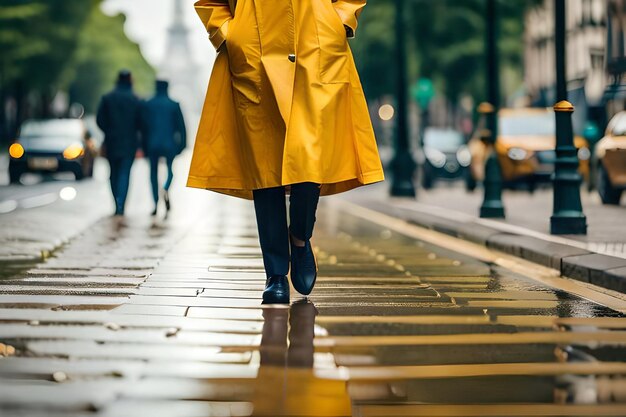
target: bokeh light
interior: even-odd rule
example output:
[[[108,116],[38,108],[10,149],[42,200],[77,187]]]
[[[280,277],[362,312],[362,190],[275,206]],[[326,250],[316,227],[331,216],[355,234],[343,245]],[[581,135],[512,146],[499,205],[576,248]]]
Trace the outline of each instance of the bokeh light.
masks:
[[[22,157],[24,155],[25,151],[22,145],[18,143],[15,143],[11,145],[9,149],[9,153],[12,158],[18,159]]]
[[[69,186],[61,189],[59,193],[60,198],[65,201],[71,201],[75,199],[77,195],[77,190],[73,187]]]
[[[73,144],[69,146],[64,150],[63,155],[65,159],[72,160],[84,155],[84,148],[82,144]]]
[[[378,112],[380,119],[384,121],[388,121],[392,119],[394,117],[395,111],[394,107],[392,105],[388,104],[384,104],[379,108],[379,112]]]

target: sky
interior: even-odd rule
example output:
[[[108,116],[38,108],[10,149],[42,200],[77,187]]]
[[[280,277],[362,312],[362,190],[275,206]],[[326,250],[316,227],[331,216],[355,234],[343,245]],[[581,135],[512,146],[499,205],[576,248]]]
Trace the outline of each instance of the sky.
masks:
[[[174,0],[105,0],[102,5],[102,10],[108,15],[123,13],[127,16],[125,31],[128,37],[139,44],[143,54],[156,69],[164,58],[167,30],[172,18],[174,4]],[[202,68],[203,75],[207,80],[215,57],[215,53],[204,27],[198,18],[193,8],[194,0],[181,0],[184,5],[186,23],[190,30],[189,40],[192,50],[193,58]]]

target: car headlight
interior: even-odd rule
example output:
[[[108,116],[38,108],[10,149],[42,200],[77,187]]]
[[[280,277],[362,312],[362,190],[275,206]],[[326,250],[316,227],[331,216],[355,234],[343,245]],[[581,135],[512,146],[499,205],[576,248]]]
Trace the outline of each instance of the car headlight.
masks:
[[[582,161],[585,161],[590,159],[591,155],[590,149],[586,147],[582,147],[578,149],[578,159]]]
[[[516,161],[521,161],[525,160],[528,156],[528,152],[525,150],[521,148],[515,148],[515,147],[508,150],[507,154],[510,159]]]
[[[457,161],[458,161],[460,165],[464,167],[468,167],[471,163],[472,156],[470,151],[466,146],[462,146],[464,147],[459,148],[456,154]]]
[[[19,159],[22,158],[25,153],[25,150],[21,144],[17,143],[13,143],[9,148],[9,153],[11,157],[15,159]]]
[[[68,160],[71,160],[79,158],[80,156],[84,155],[84,148],[82,144],[80,144],[76,143],[69,146],[63,151],[63,157]]]
[[[425,148],[424,152],[427,159],[433,166],[437,168],[443,168],[446,162],[446,155],[442,152],[436,149],[430,148]]]

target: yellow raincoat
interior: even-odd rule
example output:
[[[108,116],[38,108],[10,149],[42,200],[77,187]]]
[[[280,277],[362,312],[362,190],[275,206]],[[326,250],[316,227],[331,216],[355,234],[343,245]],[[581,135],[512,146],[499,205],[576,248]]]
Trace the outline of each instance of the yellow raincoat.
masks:
[[[358,16],[367,0],[242,0],[216,0],[200,0],[195,3],[196,11],[206,27],[211,41],[218,50],[198,132],[187,185],[250,199],[253,190],[305,182],[321,183],[321,195],[329,195],[383,180],[384,176],[365,99],[347,39],[356,31]]]

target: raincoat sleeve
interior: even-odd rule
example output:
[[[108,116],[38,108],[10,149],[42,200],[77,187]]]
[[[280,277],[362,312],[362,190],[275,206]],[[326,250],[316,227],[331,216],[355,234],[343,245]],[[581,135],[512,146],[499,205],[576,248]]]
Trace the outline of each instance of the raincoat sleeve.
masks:
[[[219,49],[226,39],[227,35],[229,21],[233,18],[228,0],[198,0],[194,6],[197,13],[204,25],[209,35],[209,38],[215,48]]]
[[[358,22],[358,17],[366,4],[366,0],[333,0],[333,6],[343,22],[346,28],[347,36],[350,38],[354,38]]]

